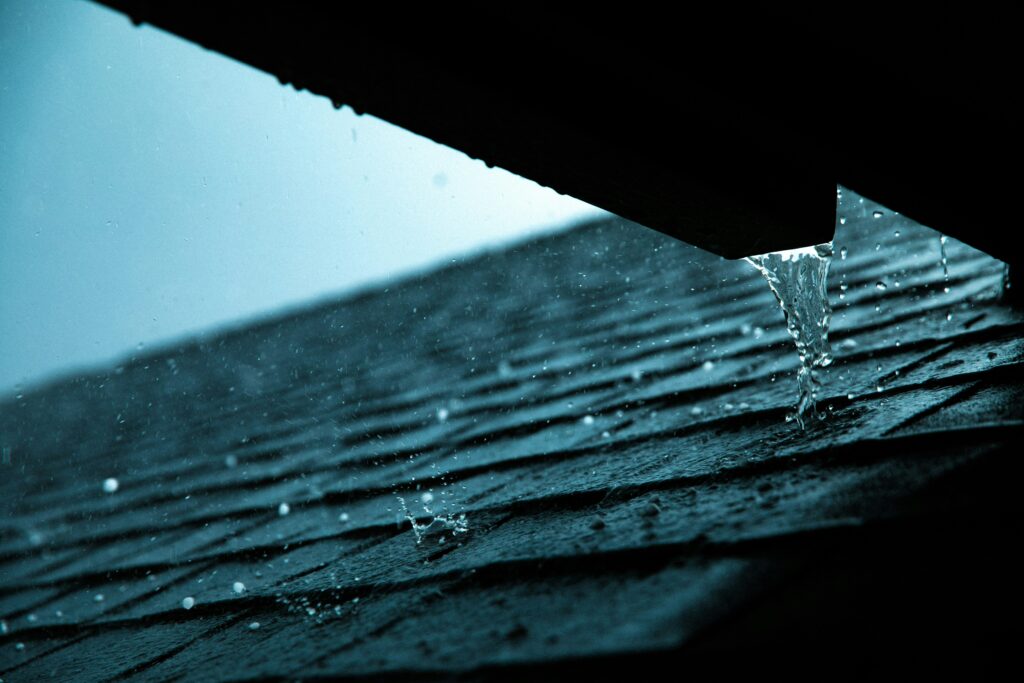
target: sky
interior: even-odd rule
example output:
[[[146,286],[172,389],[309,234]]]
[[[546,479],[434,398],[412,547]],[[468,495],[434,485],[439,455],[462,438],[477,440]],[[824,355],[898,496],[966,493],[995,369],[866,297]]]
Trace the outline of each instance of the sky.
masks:
[[[275,78],[150,27],[135,28],[125,17],[83,0],[1,0],[0,5],[0,396],[59,375],[107,364],[131,353],[343,292],[601,214],[600,210],[369,116],[358,116],[348,107],[336,111],[327,99],[280,85]]]

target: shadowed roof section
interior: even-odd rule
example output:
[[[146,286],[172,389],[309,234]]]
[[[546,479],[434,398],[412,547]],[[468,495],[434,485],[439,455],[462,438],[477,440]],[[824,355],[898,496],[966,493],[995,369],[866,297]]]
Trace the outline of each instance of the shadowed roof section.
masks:
[[[729,258],[826,243],[834,233],[837,183],[1005,260],[1017,260],[1004,238],[1006,217],[1015,214],[1015,176],[1005,171],[1021,153],[1009,84],[1016,80],[1015,22],[996,20],[985,10],[900,9],[892,5],[820,10],[779,8],[778,3],[750,3],[741,8],[697,5],[669,18],[620,6],[558,18],[540,7],[474,7],[471,14],[385,6],[370,9],[321,3],[102,0],[103,4],[277,76],[279,80],[375,116],[634,221]]]
[[[892,668],[979,671],[1015,636],[997,616],[1019,604],[1012,571],[1021,419],[1022,317],[999,300],[1003,264],[951,239],[946,280],[936,233],[855,197],[837,239],[832,278],[834,361],[820,403],[828,417],[801,431],[783,419],[796,398],[797,357],[769,288],[747,264],[727,261],[619,219],[591,223],[331,303],[127,360],[115,368],[38,387],[0,404],[0,441],[10,462],[0,466],[0,672],[5,680],[364,678],[553,679],[654,665],[717,673],[784,663],[790,673],[824,664],[841,672]],[[437,522],[418,544],[398,498],[426,525],[432,515],[466,515],[468,531],[457,535]],[[117,492],[103,493],[107,477],[119,479]]]

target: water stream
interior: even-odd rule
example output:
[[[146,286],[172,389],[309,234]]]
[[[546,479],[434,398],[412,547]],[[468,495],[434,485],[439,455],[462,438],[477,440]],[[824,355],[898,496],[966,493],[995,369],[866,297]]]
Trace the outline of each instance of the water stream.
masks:
[[[828,334],[832,313],[827,294],[826,283],[833,253],[831,242],[822,245],[749,257],[747,259],[765,278],[778,301],[785,317],[788,332],[794,339],[801,364],[797,377],[799,392],[798,402],[793,413],[786,420],[796,420],[802,429],[808,416],[825,417],[815,409],[821,383],[817,371],[833,362]]]

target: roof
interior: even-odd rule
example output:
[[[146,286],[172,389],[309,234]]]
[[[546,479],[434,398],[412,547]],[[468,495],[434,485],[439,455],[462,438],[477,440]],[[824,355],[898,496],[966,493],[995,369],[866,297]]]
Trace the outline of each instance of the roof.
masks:
[[[796,355],[771,292],[749,264],[724,260],[618,218],[598,221],[231,331],[129,358],[119,366],[33,388],[0,404],[0,443],[10,464],[0,465],[0,676],[5,681],[361,677],[557,677],[657,664],[719,671],[826,662],[838,672],[870,667],[892,654],[911,667],[954,661],[974,668],[1007,637],[994,617],[1012,596],[1008,536],[1015,527],[1014,458],[1021,422],[1022,315],[1001,300],[1002,264],[951,239],[946,280],[936,234],[865,200],[854,204],[838,234],[831,281],[834,354],[820,406],[828,416],[802,430],[783,419],[796,400]],[[414,534],[403,505],[426,527]]]

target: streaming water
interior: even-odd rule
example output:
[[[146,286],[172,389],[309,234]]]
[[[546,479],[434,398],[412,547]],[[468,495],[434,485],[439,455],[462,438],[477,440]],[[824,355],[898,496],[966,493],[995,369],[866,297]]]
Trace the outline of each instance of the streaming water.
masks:
[[[789,334],[794,338],[801,364],[798,374],[799,399],[794,412],[786,420],[796,420],[803,429],[807,415],[825,417],[815,409],[821,383],[816,370],[828,366],[832,361],[828,332],[832,314],[827,294],[826,284],[832,257],[832,243],[817,246],[749,257],[747,259],[765,278],[778,301],[785,317]]]

